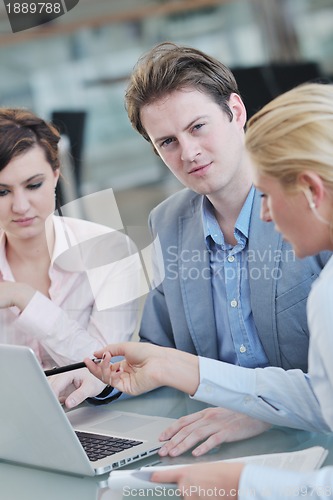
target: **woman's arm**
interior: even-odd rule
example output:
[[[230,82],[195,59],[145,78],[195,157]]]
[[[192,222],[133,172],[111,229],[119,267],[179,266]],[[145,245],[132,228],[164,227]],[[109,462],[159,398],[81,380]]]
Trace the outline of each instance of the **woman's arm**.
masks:
[[[155,471],[151,477],[152,482],[165,483],[176,483],[180,490],[179,495],[196,500],[210,496],[215,498],[226,497],[242,500],[277,500],[295,498],[299,498],[323,500],[331,497],[333,493],[333,467],[327,467],[317,471],[302,473],[289,470],[276,469],[263,466],[247,465],[240,463],[233,463],[209,462],[184,467]]]
[[[129,341],[136,328],[139,314],[140,279],[141,273],[139,255],[134,255],[117,262],[88,271],[74,272],[67,272],[59,267],[55,266],[51,269],[51,285],[48,297],[37,291],[33,293],[30,300],[14,321],[14,328],[37,340],[57,365],[61,365],[82,360],[85,356],[91,356],[94,351],[111,342]]]

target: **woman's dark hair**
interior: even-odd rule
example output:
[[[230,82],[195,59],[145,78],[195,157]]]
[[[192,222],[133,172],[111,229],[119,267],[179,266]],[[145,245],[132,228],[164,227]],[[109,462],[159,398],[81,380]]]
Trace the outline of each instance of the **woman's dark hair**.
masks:
[[[58,143],[60,139],[60,134],[55,126],[46,122],[28,110],[11,108],[0,108],[0,171],[5,168],[12,159],[22,154],[36,145],[40,146],[44,151],[46,159],[49,163],[53,171],[57,170],[60,166],[58,152]]]

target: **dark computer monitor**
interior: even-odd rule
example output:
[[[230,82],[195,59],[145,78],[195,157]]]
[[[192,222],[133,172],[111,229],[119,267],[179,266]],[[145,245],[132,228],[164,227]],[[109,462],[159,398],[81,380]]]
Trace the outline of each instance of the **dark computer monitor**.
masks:
[[[249,118],[271,100],[278,95],[302,83],[313,81],[324,81],[325,78],[316,62],[300,62],[298,63],[273,63],[265,65],[250,67],[237,67],[232,69],[238,84],[239,90],[247,109]]]
[[[86,119],[86,111],[75,111],[57,110],[52,113],[51,120],[57,127],[60,132],[68,137],[70,142],[70,151],[74,168],[74,176],[76,184],[76,189],[79,194],[81,194],[80,190],[81,184],[81,175],[82,169],[81,169],[84,140],[84,135]]]

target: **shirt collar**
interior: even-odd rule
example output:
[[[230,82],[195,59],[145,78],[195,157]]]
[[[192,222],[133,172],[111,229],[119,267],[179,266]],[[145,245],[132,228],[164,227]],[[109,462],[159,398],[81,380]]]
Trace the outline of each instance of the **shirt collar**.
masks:
[[[96,237],[112,234],[115,230],[105,226],[85,221],[77,221],[71,218],[56,216],[52,213],[46,220],[45,224],[46,234],[51,234],[54,230],[54,245],[51,249],[51,243],[48,241],[49,252],[52,268],[55,266],[63,270],[71,273],[85,271],[90,268],[90,263],[91,255],[95,248],[96,244]],[[7,261],[6,254],[6,235],[0,228],[0,268],[3,280],[14,281],[13,275]],[[91,246],[88,245],[81,248],[80,243],[91,240]]]
[[[1,229],[0,238],[0,266],[2,278],[6,281],[14,281],[14,277],[13,276],[10,268],[7,261],[6,254],[6,247],[5,249],[6,241],[6,237],[5,233]]]
[[[97,267],[103,264],[99,261],[103,254],[109,265],[112,254],[109,255],[108,250],[111,244],[116,256],[117,254],[117,232],[113,229],[103,225],[81,220],[59,216],[52,217],[54,227],[55,241],[51,262],[63,270],[71,273],[76,272],[85,272],[90,269]],[[97,252],[99,243],[103,245],[103,251]],[[123,249],[125,244],[123,240],[119,241],[120,248]],[[122,250],[122,259],[124,255]]]
[[[46,219],[46,231],[54,231],[54,245],[51,256],[51,249],[49,244],[51,264],[62,254],[72,246],[73,246],[77,243],[74,235],[70,228],[65,225],[60,217],[52,215]],[[3,279],[13,281],[14,279],[6,257],[6,235],[4,231],[0,231],[0,268]],[[61,263],[57,262],[58,267],[62,267]]]
[[[202,210],[202,215],[204,234],[206,242],[208,243],[208,238],[211,237],[215,243],[224,246],[225,244],[223,233],[220,228],[215,216],[213,207],[207,197],[203,197]],[[255,188],[252,186],[244,203],[235,224],[235,236],[238,242],[242,239],[247,239],[249,234],[250,221],[254,197]]]
[[[239,215],[236,222],[235,228],[239,230],[247,239],[249,235],[250,220],[251,216],[255,190],[256,189],[252,186],[247,197]]]
[[[56,259],[72,246],[76,244],[73,240],[73,236],[72,232],[66,223],[64,217],[56,216],[52,215],[47,222],[48,224],[49,222],[53,223],[55,240],[54,241],[54,246],[51,258],[52,265]]]
[[[64,271],[73,272],[81,272],[86,270],[86,266],[84,262],[84,257],[82,255],[79,243],[83,242],[87,238],[82,234],[82,238],[78,238],[72,229],[69,223],[70,219],[66,217],[52,215],[47,221],[47,223],[53,223],[55,238],[53,252],[51,258],[51,265],[56,265]]]

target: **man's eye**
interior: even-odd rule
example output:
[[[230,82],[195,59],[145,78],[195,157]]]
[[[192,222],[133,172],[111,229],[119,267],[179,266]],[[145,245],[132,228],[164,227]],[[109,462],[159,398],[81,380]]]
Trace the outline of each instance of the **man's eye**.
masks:
[[[171,138],[169,138],[165,140],[161,143],[161,147],[167,146],[168,145],[172,143],[173,141],[173,139]]]
[[[0,198],[2,195],[2,197],[6,196],[9,192],[9,191],[5,189],[1,189],[3,190],[0,190]]]

